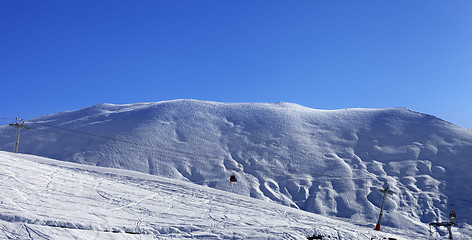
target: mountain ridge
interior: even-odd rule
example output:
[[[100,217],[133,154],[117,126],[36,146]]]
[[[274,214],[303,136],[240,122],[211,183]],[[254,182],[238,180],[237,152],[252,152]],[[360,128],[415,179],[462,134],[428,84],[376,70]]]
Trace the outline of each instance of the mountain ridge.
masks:
[[[110,104],[99,104],[84,109],[44,116],[31,121],[32,130],[22,132],[20,151],[32,154],[93,165],[128,169],[176,179],[185,180],[219,189],[228,190],[225,183],[233,172],[238,176],[237,193],[244,195],[276,202],[311,212],[372,222],[376,221],[382,196],[377,189],[387,182],[400,194],[387,199],[386,210],[389,216],[382,220],[387,225],[407,229],[416,228],[418,220],[425,223],[446,218],[451,202],[463,209],[466,215],[457,218],[465,224],[463,228],[471,230],[466,216],[472,214],[469,202],[459,202],[451,198],[472,199],[472,194],[463,191],[471,188],[470,167],[472,132],[433,116],[416,112],[406,108],[318,110],[291,103],[223,103],[193,100],[174,100],[161,102],[118,105]],[[14,129],[1,126],[0,150],[12,148]]]

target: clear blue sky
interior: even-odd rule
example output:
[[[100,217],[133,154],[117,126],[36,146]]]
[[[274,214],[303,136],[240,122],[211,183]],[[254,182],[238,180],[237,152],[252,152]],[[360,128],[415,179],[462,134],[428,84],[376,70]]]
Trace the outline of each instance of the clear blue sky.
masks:
[[[406,0],[392,1],[370,0],[342,1],[330,0],[288,1],[268,0],[232,1],[210,0],[135,1],[111,0],[71,0],[45,1],[1,0],[0,5],[0,77],[2,85],[0,93],[0,118],[20,117],[30,119],[46,114],[77,109],[100,103],[125,103],[150,102],[186,98],[225,102],[291,102],[318,109],[404,107],[436,116],[472,130],[472,0]]]

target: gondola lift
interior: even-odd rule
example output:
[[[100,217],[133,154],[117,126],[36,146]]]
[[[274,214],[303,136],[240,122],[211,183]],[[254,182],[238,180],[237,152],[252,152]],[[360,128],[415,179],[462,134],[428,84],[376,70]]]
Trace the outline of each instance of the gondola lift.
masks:
[[[450,221],[453,223],[455,223],[456,218],[456,214],[452,208],[449,214]],[[451,209],[453,206],[453,204],[451,204]]]
[[[236,178],[235,174],[233,174],[229,177],[231,178],[229,179],[231,183],[236,183],[237,182],[237,178]]]
[[[230,183],[236,183],[237,181],[236,174],[233,172],[229,179],[230,181]]]

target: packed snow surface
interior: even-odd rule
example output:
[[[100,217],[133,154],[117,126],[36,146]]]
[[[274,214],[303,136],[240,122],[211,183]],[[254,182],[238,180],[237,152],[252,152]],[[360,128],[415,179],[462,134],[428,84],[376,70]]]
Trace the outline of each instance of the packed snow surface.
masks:
[[[26,122],[30,130],[21,130],[20,152],[89,165],[126,169],[194,183],[299,209],[332,217],[346,218],[358,223],[363,222],[373,228],[377,220],[382,198],[381,189],[387,182],[395,194],[386,198],[383,226],[429,234],[429,222],[447,221],[452,203],[457,214],[457,234],[472,236],[472,164],[472,132],[432,116],[402,108],[384,109],[363,109],[317,110],[290,103],[223,103],[188,100],[176,100],[163,102],[120,105],[102,104],[79,110],[48,115]],[[0,150],[11,151],[14,147],[16,129],[9,126],[0,127]],[[227,188],[230,174],[236,174],[238,181],[234,188]]]
[[[377,232],[370,228],[335,219],[325,217],[284,206],[184,182],[129,171],[108,169],[61,162],[34,156],[0,152],[0,174],[1,180],[0,205],[0,239],[56,239],[60,240],[75,239],[260,239],[306,239],[307,236],[322,235],[330,239],[349,239],[394,238],[399,239],[420,238],[424,236],[408,232],[388,233],[397,230],[388,228],[383,232]]]

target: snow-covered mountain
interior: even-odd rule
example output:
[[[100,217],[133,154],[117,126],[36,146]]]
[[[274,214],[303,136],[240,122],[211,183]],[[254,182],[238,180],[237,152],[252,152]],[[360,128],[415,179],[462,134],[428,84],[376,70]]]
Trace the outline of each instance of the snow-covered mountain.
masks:
[[[308,236],[321,235],[333,240],[381,239],[393,238],[398,239],[418,239],[426,237],[418,234],[387,227],[381,232],[375,231],[371,228],[295,209],[285,206],[189,183],[126,170],[106,168],[57,161],[29,155],[0,152],[0,175],[3,179],[0,183],[0,239],[52,239],[56,240],[131,239],[304,239]]]
[[[21,131],[20,152],[91,165],[128,169],[174,179],[183,180],[256,198],[279,203],[310,212],[350,219],[375,226],[382,197],[378,189],[388,182],[395,194],[388,197],[385,207],[386,212],[382,220],[383,225],[426,233],[428,229],[427,223],[435,221],[445,221],[453,203],[460,229],[467,234],[472,235],[472,140],[472,132],[432,116],[401,108],[389,109],[365,109],[317,110],[290,103],[246,103],[234,104],[187,100],[177,100],[164,102],[121,105],[101,104],[80,110],[44,116],[25,123],[32,129]],[[13,151],[16,131],[12,126],[0,127],[0,150]],[[234,172],[239,180],[232,189],[228,189],[228,178]]]

